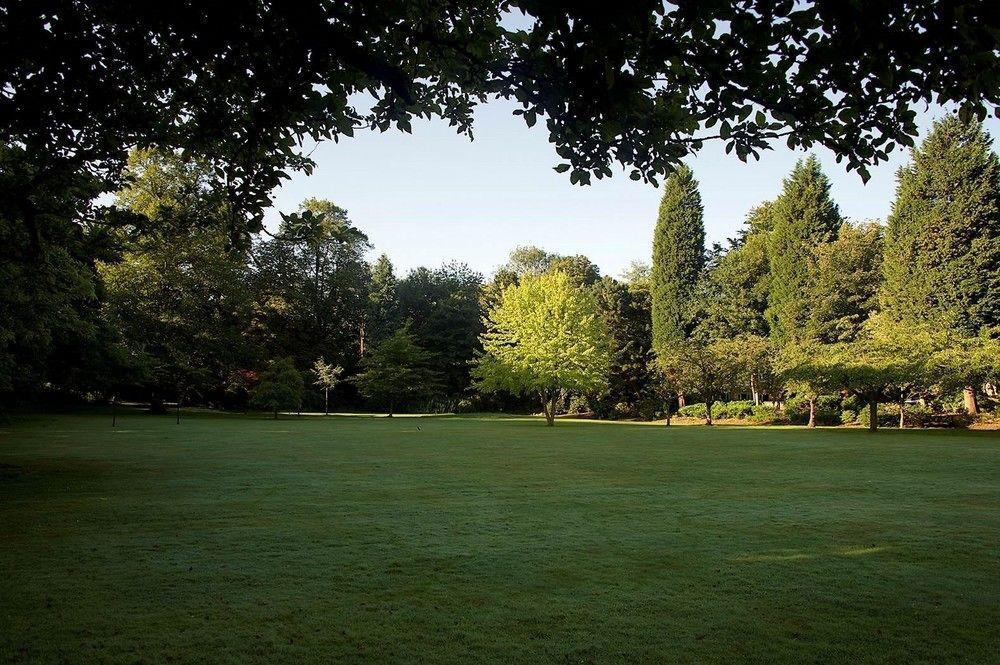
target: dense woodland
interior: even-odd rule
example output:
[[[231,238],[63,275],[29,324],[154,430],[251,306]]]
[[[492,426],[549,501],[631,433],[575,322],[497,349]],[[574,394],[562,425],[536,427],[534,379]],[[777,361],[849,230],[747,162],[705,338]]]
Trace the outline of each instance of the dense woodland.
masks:
[[[214,186],[211,165],[167,150],[133,150],[114,202],[114,223],[70,223],[86,180],[52,182],[40,204],[50,227],[63,220],[61,242],[42,251],[9,215],[0,218],[0,293],[5,313],[0,332],[0,389],[8,406],[39,400],[149,402],[155,411],[168,403],[269,411],[342,409],[446,411],[501,410],[587,413],[609,418],[715,417],[770,423],[944,424],[995,406],[1000,357],[1000,163],[979,123],[950,116],[938,122],[899,174],[897,196],[888,222],[844,220],[815,157],[804,158],[786,178],[780,195],[753,208],[736,238],[707,248],[698,183],[690,169],[682,165],[665,181],[649,264],[638,262],[621,277],[605,276],[589,259],[522,246],[489,278],[457,262],[398,274],[342,209],[326,199],[307,199],[272,232],[260,232],[246,246],[234,245],[225,231],[229,199]],[[33,176],[19,148],[4,149],[2,175],[8,187]]]

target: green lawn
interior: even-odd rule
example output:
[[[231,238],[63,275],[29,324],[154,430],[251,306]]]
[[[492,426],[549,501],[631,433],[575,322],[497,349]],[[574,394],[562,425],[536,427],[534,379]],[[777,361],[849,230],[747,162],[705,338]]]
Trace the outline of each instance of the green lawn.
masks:
[[[0,661],[95,662],[456,661],[504,662],[713,661],[996,661],[1000,645],[1000,435],[986,432],[934,432],[675,427],[562,421],[550,429],[535,419],[291,417],[281,420],[206,415],[183,419],[128,414],[113,432],[108,418],[94,416],[18,418],[0,429]]]

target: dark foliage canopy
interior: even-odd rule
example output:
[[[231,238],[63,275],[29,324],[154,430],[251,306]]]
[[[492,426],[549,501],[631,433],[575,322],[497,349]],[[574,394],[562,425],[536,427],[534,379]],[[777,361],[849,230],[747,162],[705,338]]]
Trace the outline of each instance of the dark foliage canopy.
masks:
[[[881,292],[882,308],[896,318],[905,321],[935,321],[957,326],[972,334],[1000,325],[1000,160],[992,149],[992,140],[979,123],[965,123],[952,115],[937,122],[920,147],[913,151],[913,162],[900,170],[897,197],[888,221],[884,285]]]
[[[271,190],[292,170],[309,170],[311,141],[349,136],[359,129],[408,131],[413,117],[439,117],[470,135],[473,106],[494,96],[516,100],[528,126],[543,118],[561,162],[556,168],[577,183],[611,175],[617,161],[636,179],[658,180],[707,138],[719,138],[741,159],[754,156],[774,138],[785,137],[791,146],[826,145],[863,174],[898,144],[911,145],[916,132],[914,104],[931,101],[960,103],[965,116],[996,112],[1000,89],[998,17],[991,1],[879,0],[854,4],[835,0],[720,0],[665,4],[651,0],[630,3],[542,2],[535,0],[310,0],[264,3],[255,1],[150,3],[119,0],[37,0],[5,3],[0,11],[0,141],[22,147],[40,163],[39,179],[55,171],[88,171],[107,183],[119,177],[129,147],[155,145],[209,158],[230,200],[228,227],[235,241],[260,228]],[[358,104],[358,93],[372,97],[371,108]]]

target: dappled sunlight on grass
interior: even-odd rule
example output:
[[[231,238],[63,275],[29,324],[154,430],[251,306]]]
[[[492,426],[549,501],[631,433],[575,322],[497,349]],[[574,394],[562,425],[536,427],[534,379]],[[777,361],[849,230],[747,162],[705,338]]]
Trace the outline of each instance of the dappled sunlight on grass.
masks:
[[[876,546],[872,545],[837,549],[822,552],[810,553],[799,551],[780,551],[756,554],[751,554],[735,557],[732,561],[741,562],[787,562],[811,560],[823,557],[853,557],[876,554],[895,549],[889,545]]]
[[[785,561],[800,561],[814,558],[816,556],[800,552],[789,552],[787,553],[777,553],[750,555],[736,557],[733,561],[742,562],[762,562]]]
[[[842,549],[839,553],[844,556],[861,556],[882,553],[894,549],[892,546],[883,545],[881,546],[867,546]]]

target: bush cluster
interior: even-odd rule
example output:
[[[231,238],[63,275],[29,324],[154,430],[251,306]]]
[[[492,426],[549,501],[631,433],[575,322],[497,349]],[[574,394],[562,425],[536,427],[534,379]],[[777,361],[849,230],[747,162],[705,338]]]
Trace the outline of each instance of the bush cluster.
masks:
[[[713,420],[742,420],[754,425],[803,424],[808,423],[808,399],[794,395],[784,403],[782,410],[770,404],[755,405],[750,401],[717,402],[713,404]],[[824,395],[817,399],[816,409],[817,425],[857,425],[869,427],[869,407],[853,397],[842,397],[835,395]],[[916,404],[908,404],[906,408],[905,423],[907,427],[921,428],[932,427],[965,427],[977,420],[962,413],[939,412]],[[879,404],[879,427],[898,428],[899,416],[899,407],[895,404]],[[677,410],[677,416],[704,420],[706,413],[706,404],[693,402]],[[977,418],[981,422],[988,422],[991,417],[1000,420],[1000,415],[994,416],[985,413]]]
[[[787,423],[788,419],[783,412],[770,405],[754,405],[752,401],[746,400],[738,400],[729,402],[714,402],[712,411],[713,419],[724,420],[747,420],[754,424],[768,424]],[[677,416],[692,418],[704,419],[706,415],[706,403],[693,403],[680,408],[677,412]]]
[[[836,395],[820,395],[816,401],[816,422],[820,425],[841,425],[842,399]],[[804,396],[796,395],[786,401],[784,413],[789,422],[793,424],[807,424],[809,419],[809,406],[808,399]]]

